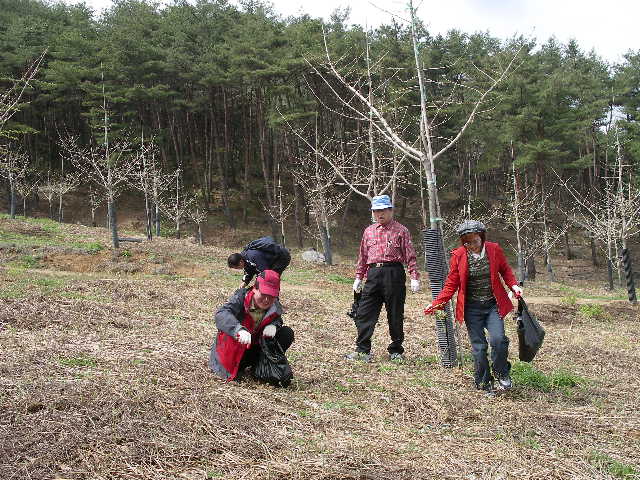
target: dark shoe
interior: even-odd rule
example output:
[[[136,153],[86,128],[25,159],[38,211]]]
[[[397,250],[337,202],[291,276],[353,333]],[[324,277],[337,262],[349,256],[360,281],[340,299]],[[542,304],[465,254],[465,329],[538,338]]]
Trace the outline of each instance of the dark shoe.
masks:
[[[483,391],[485,396],[490,397],[495,397],[497,394],[496,390],[493,385],[494,384],[476,384],[476,388],[479,390]]]
[[[370,353],[368,353],[355,351],[346,355],[345,354],[345,359],[352,361],[361,361],[367,363],[371,362],[372,356],[374,356]]]
[[[493,398],[497,396],[497,393],[495,389],[489,389],[484,391],[484,395],[489,398]]]
[[[506,374],[497,377],[498,383],[498,387],[503,390],[507,390],[511,389],[513,385],[510,376]]]

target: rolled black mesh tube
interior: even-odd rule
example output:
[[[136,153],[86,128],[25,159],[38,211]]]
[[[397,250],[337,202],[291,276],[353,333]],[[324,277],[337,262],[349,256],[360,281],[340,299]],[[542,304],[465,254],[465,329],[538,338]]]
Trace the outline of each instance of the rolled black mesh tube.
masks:
[[[429,280],[432,294],[432,298],[436,298],[443,288],[446,277],[448,273],[448,266],[445,258],[445,254],[441,232],[436,229],[425,229],[423,232],[423,240],[426,269],[429,275]],[[453,322],[453,313],[448,303],[443,314],[436,314],[436,334],[441,357],[441,362],[444,367],[450,368],[457,366],[457,352]]]

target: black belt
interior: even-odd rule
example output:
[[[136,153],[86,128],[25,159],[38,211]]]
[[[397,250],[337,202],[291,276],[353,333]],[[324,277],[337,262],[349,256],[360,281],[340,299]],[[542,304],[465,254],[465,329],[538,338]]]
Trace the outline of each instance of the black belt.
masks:
[[[376,267],[403,267],[403,264],[400,262],[380,262],[378,263],[374,263],[369,264],[367,265],[371,268]]]

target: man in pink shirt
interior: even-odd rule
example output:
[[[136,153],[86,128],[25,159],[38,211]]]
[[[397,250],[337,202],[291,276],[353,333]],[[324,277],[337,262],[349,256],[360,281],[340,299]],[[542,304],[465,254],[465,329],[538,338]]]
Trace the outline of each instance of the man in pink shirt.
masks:
[[[411,278],[411,290],[416,293],[419,289],[419,273],[417,269],[416,255],[408,229],[393,219],[393,207],[388,195],[379,195],[372,198],[371,209],[376,222],[367,227],[364,231],[360,247],[353,290],[357,292],[363,289],[355,318],[357,330],[356,350],[345,357],[349,360],[361,360],[367,362],[371,361],[371,340],[378,320],[382,305],[386,307],[391,342],[388,347],[390,360],[403,360],[404,349],[402,345],[404,338],[403,325],[406,290],[406,278],[403,264],[407,265]],[[366,276],[366,281],[363,287],[363,280]]]

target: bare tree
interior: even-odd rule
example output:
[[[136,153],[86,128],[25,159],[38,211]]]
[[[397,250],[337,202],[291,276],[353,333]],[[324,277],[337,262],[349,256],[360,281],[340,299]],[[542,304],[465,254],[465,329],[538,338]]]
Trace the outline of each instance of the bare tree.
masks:
[[[323,248],[326,265],[332,265],[331,218],[339,211],[346,199],[349,191],[340,191],[336,189],[338,173],[324,161],[319,152],[324,152],[324,156],[336,155],[326,151],[320,144],[317,126],[316,122],[315,137],[315,143],[312,151],[307,152],[297,159],[296,166],[292,171],[298,185],[303,189],[308,206],[316,221],[317,229]],[[329,148],[335,144],[330,141],[325,144]]]
[[[407,131],[394,124],[394,119],[388,116],[389,110],[376,103],[376,97],[370,93],[374,87],[370,84],[368,89],[359,86],[368,84],[367,80],[360,82],[352,82],[348,80],[353,72],[343,73],[337,62],[331,58],[325,35],[325,52],[326,60],[323,71],[309,62],[310,66],[339,101],[349,117],[369,126],[384,143],[399,153],[401,160],[393,163],[394,167],[389,174],[385,183],[379,187],[375,194],[379,194],[392,188],[402,165],[404,160],[417,161],[423,164],[426,178],[430,228],[440,229],[441,217],[436,178],[436,161],[456,144],[479,113],[490,107],[488,103],[491,94],[499,83],[503,81],[512,68],[519,52],[519,48],[506,62],[504,66],[497,64],[494,72],[484,70],[474,64],[474,72],[468,72],[467,78],[475,75],[478,80],[476,84],[458,82],[454,87],[466,90],[473,94],[474,99],[471,103],[466,118],[455,134],[449,138],[438,137],[437,128],[445,121],[444,112],[453,99],[436,100],[428,98],[424,73],[422,49],[419,39],[416,11],[412,0],[409,0],[410,23],[417,78],[417,85],[420,94],[419,115],[419,136],[415,138],[405,138]],[[345,184],[355,192],[370,199],[370,190],[359,188],[352,175],[348,175],[342,167],[330,158],[324,157]],[[372,182],[375,186],[375,162],[372,154],[372,166],[367,188]],[[357,171],[355,164],[352,170]],[[340,88],[335,85],[336,80]]]
[[[52,177],[50,172],[48,172],[46,180],[38,188],[39,193],[43,195],[47,199],[49,206],[49,218],[53,220],[53,200],[56,194],[56,190],[54,186],[55,181]]]
[[[131,142],[125,139],[110,142],[110,130],[104,83],[104,76],[102,72],[102,86],[103,142],[101,146],[93,143],[88,147],[82,147],[78,141],[78,137],[68,136],[61,138],[61,144],[63,152],[63,158],[67,157],[86,178],[90,178],[100,188],[107,203],[108,216],[108,224],[111,231],[113,249],[119,248],[119,241],[117,227],[116,206],[115,202],[132,173],[137,167],[138,157],[133,150]]]
[[[25,176],[19,179],[16,184],[16,190],[22,198],[23,208],[23,216],[26,217],[27,215],[27,200],[34,192],[38,191],[40,179],[37,173],[32,172],[28,172]]]
[[[199,245],[203,245],[203,241],[202,224],[206,221],[208,216],[206,208],[203,207],[200,201],[197,200],[195,196],[191,200],[187,202],[187,216],[196,224],[197,228],[197,238]]]
[[[63,222],[64,218],[63,203],[63,196],[76,189],[81,182],[77,174],[69,174],[59,176],[56,182],[51,185],[58,198],[58,222]]]
[[[10,189],[9,206],[9,213],[11,218],[15,218],[16,208],[16,190],[18,182],[26,175],[29,162],[28,156],[22,151],[13,149],[10,144],[5,146],[0,145],[0,176],[8,180]]]
[[[577,211],[571,216],[571,220],[591,234],[598,242],[607,259],[609,288],[613,290],[613,269],[617,270],[620,277],[620,251],[627,248],[628,239],[640,233],[640,192],[630,175],[630,165],[624,163],[619,133],[616,126],[615,135],[615,145],[616,157],[615,170],[611,172],[603,171],[603,189],[594,189],[591,196],[585,197],[556,173],[558,179],[571,196],[578,207]]]
[[[542,252],[546,258],[550,279],[553,280],[553,271],[551,267],[551,248],[562,239],[568,228],[567,224],[550,223],[547,213],[547,205],[552,192],[539,191],[533,186],[520,184],[514,162],[512,162],[511,185],[511,200],[503,212],[503,217],[506,228],[513,230],[516,236],[516,244],[506,242],[516,254],[518,266],[518,280],[523,283],[525,279],[535,280],[535,256]]]
[[[91,214],[91,226],[96,227],[95,213],[99,207],[102,203],[104,199],[96,190],[92,185],[89,185],[89,188],[87,196],[88,201]]]
[[[101,191],[103,197],[107,204],[108,214],[108,222],[111,232],[113,249],[119,248],[116,211],[116,201],[132,172],[137,167],[136,157],[132,153],[132,147],[130,141],[124,140],[110,143],[108,139],[108,130],[105,128],[105,142],[100,146],[93,144],[88,147],[82,147],[79,143],[77,137],[68,137],[60,139],[64,155],[72,162],[85,178],[90,179]]]
[[[159,199],[160,209],[171,219],[175,222],[176,235],[177,239],[181,237],[181,229],[183,221],[187,218],[189,210],[192,208],[194,200],[193,197],[186,195],[183,191],[181,179],[181,170],[179,167],[171,176],[171,183],[174,185],[169,190],[169,194]]]
[[[146,226],[147,239],[152,241],[155,220],[155,226],[156,236],[160,236],[160,209],[161,197],[168,189],[174,179],[174,175],[168,174],[163,171],[159,163],[156,146],[153,138],[146,144],[143,137],[142,144],[138,153],[137,169],[132,174],[131,182],[133,186],[144,194],[145,202]]]

